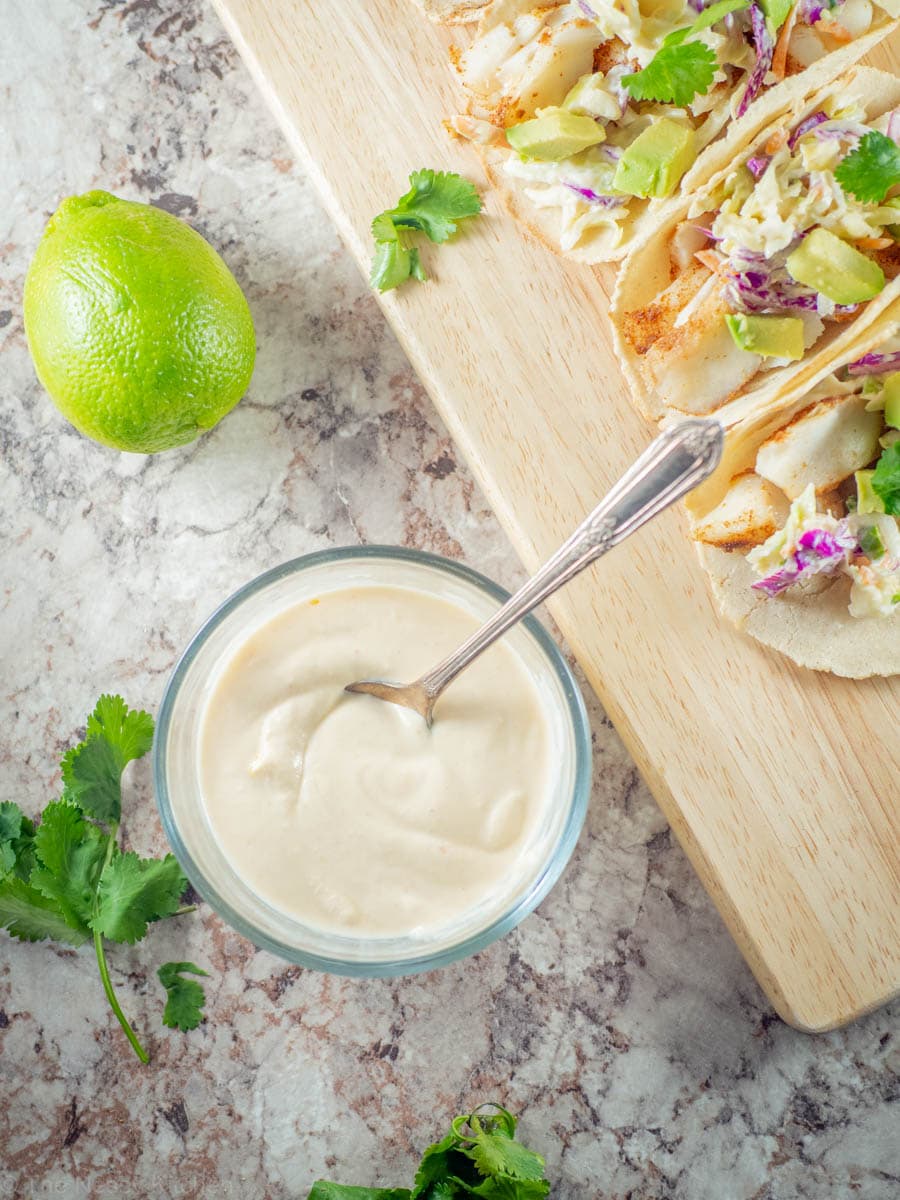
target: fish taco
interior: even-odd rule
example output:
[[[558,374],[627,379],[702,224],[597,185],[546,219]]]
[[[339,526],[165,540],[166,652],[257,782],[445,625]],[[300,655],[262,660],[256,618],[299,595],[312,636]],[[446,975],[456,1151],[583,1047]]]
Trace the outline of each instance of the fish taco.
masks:
[[[657,214],[657,228],[636,247],[623,266],[611,307],[617,346],[635,401],[646,415],[718,413],[727,423],[740,418],[747,405],[746,397],[774,372],[783,388],[795,376],[798,382],[816,368],[816,359],[854,321],[883,309],[900,292],[900,82],[895,75],[858,65],[827,86],[798,97],[779,117],[743,144],[733,161],[694,195],[675,200]]]
[[[753,637],[807,667],[856,678],[900,673],[900,300],[852,336],[844,335],[831,357],[812,378],[785,391],[770,386],[758,392],[756,411],[730,430],[720,469],[687,500],[693,534],[720,610]]]
[[[793,78],[805,68],[804,89],[815,90],[851,65],[896,25],[900,0],[845,0],[829,4],[782,0],[580,0],[495,0],[485,9],[474,43],[457,57],[457,67],[469,101],[467,111],[450,125],[479,148],[489,177],[515,215],[540,239],[568,256],[587,262],[617,261],[655,228],[655,206],[667,196],[702,185],[729,162],[736,150],[787,106],[797,90]]]

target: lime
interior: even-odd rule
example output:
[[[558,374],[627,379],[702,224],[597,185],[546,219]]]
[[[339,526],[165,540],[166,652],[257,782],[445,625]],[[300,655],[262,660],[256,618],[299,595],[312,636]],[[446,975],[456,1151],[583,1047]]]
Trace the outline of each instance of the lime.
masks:
[[[248,305],[234,277],[216,251],[194,230],[167,212],[99,190],[64,199],[50,220],[28,270],[24,294],[24,319],[29,346],[39,379],[63,414],[84,434],[115,449],[148,453],[183,445],[217,423],[241,398],[251,378],[255,355],[254,329]]]

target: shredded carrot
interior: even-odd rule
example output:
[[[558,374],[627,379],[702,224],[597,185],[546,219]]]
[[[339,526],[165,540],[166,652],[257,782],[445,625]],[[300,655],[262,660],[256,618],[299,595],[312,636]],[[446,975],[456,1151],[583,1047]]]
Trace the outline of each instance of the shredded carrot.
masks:
[[[856,315],[855,311],[845,312],[841,312],[835,311],[829,319],[839,323],[853,320]]]
[[[713,273],[724,273],[726,265],[712,250],[700,250],[693,255],[701,264],[705,266]]]
[[[867,237],[865,238],[857,239],[857,246],[864,249],[875,250],[885,249],[894,245],[894,240],[889,237]]]
[[[784,131],[777,131],[766,142],[764,148],[765,153],[769,155],[773,155],[785,145],[788,139],[788,134]]]
[[[774,52],[771,67],[772,72],[778,80],[783,80],[786,74],[788,46],[798,14],[799,4],[794,4],[786,20],[779,33]]]

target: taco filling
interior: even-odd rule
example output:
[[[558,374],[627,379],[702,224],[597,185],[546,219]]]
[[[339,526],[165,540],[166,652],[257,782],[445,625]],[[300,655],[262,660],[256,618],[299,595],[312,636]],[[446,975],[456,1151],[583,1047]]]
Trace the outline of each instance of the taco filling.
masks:
[[[508,150],[501,171],[536,208],[555,210],[560,247],[568,252],[593,239],[610,251],[623,240],[623,227],[641,201],[669,196],[675,191],[701,149],[717,135],[731,116],[740,117],[765,89],[900,12],[900,0],[836,0],[832,3],[782,0],[591,0],[538,4],[498,0],[489,10],[479,37],[459,61],[462,81],[473,101],[469,114],[453,123],[463,136]]]
[[[806,398],[810,402],[787,424],[760,444],[753,468],[736,477],[715,509],[695,525],[694,537],[705,544],[744,553],[757,578],[750,586],[765,597],[777,597],[799,588],[808,591],[842,576],[849,580],[849,612],[852,617],[890,617],[900,609],[900,341],[896,345],[863,357],[825,380]]]
[[[845,319],[858,311],[860,305],[882,293],[886,280],[900,272],[900,256],[894,234],[900,218],[900,146],[893,138],[900,135],[900,109],[867,124],[861,105],[830,114],[818,110],[786,135],[775,134],[765,146],[765,153],[752,156],[725,182],[722,199],[709,228],[709,243],[701,258],[724,283],[723,296],[731,315],[779,314],[801,320],[807,313],[806,341],[822,330],[822,322]],[[780,352],[777,339],[772,348],[746,347],[769,357],[793,358],[801,355]],[[740,349],[743,321],[725,322]]]
[[[757,373],[799,361],[826,333],[852,318],[900,272],[900,108],[868,121],[865,103],[837,87],[821,107],[791,128],[771,128],[712,188],[697,199],[669,241],[675,279],[648,306],[623,313],[621,333],[638,359],[642,377],[664,406],[686,412],[708,412],[740,394]]]

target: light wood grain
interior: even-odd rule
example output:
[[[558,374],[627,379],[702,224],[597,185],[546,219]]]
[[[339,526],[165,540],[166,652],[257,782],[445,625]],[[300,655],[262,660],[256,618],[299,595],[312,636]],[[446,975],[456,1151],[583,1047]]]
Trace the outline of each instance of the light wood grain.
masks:
[[[810,1032],[837,1026],[889,999],[900,982],[897,729],[900,679],[850,682],[807,672],[726,628],[714,611],[679,512],[670,513],[572,584],[551,609],[760,982],[785,1021]],[[487,190],[486,216],[454,243],[423,254],[433,283],[406,288],[383,299],[386,313],[527,567],[534,568],[573,527],[647,440],[651,432],[629,405],[605,320],[612,273],[567,265],[521,235]],[[448,137],[441,123],[459,102],[446,58],[448,34],[421,20],[407,0],[267,0],[215,0],[215,5],[298,156],[315,181],[345,241],[365,271],[370,257],[369,220],[404,190],[408,170],[426,165],[457,170],[483,183],[474,153]],[[898,55],[876,60],[896,70]]]

